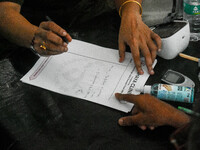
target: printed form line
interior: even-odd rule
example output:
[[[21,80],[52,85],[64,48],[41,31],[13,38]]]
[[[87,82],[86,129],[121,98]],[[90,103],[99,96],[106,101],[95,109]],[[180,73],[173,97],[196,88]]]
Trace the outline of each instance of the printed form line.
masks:
[[[121,65],[126,66],[126,65],[121,63],[121,64],[109,61],[95,58],[89,56],[85,56],[80,54],[78,54],[71,52],[67,52],[69,53],[80,56],[92,59],[105,62],[114,64],[119,65]]]
[[[120,78],[120,79],[117,84],[115,88],[110,96],[108,100],[109,101],[114,93],[119,84],[119,83],[121,80],[129,65],[132,61],[132,58],[129,63],[126,67],[126,68]],[[135,70],[135,66],[134,69],[132,70]],[[126,81],[125,85],[127,83]]]
[[[29,80],[33,80],[37,78],[38,76],[43,70],[47,65],[51,59],[53,57],[47,57],[47,59],[46,57],[34,72],[29,78]]]

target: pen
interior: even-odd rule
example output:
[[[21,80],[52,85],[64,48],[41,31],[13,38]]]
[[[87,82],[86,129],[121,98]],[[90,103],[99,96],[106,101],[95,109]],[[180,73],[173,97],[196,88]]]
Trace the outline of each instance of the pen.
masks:
[[[65,43],[66,41],[67,45],[69,43],[67,39],[65,38],[67,37],[61,36],[60,36]],[[52,19],[48,16],[46,16],[46,18],[48,21],[52,21]]]
[[[178,109],[183,111],[188,114],[193,115],[197,117],[200,117],[200,113],[195,112],[192,110],[184,107],[178,106]]]

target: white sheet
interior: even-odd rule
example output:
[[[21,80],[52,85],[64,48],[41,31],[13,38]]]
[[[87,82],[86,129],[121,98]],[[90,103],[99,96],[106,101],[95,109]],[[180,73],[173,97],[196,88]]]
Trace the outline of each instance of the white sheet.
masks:
[[[65,95],[75,97],[113,108],[125,112],[129,112],[132,108],[133,104],[130,103],[120,102],[116,100],[114,95],[116,92],[123,93],[140,94],[135,91],[135,87],[139,87],[144,85],[147,80],[149,76],[143,58],[142,61],[142,67],[144,71],[144,75],[138,75],[137,71],[133,62],[132,57],[130,53],[126,53],[126,60],[122,63],[118,62],[119,58],[118,54],[118,50],[107,48],[102,47],[92,44],[76,40],[74,40],[68,45],[69,51],[62,54],[49,57],[40,57],[40,58],[33,67],[21,80],[22,82],[46,89],[52,91]],[[156,60],[154,64],[156,64]]]

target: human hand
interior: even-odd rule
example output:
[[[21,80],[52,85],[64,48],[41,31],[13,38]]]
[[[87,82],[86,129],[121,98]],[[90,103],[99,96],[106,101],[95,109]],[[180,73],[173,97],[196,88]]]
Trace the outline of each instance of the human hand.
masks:
[[[39,28],[36,30],[35,35],[34,44],[34,48],[39,54],[44,56],[60,54],[60,53],[67,52],[68,48],[67,49],[68,44],[67,43],[63,41],[61,37],[66,37],[66,38],[70,43],[72,40],[72,39],[70,35],[63,29],[55,23],[51,21],[46,21],[48,22],[44,22],[40,23]],[[41,48],[41,45],[43,45],[46,47],[46,51],[44,48]]]
[[[155,33],[146,25],[143,23],[142,18],[139,13],[134,11],[135,4],[133,3],[128,3],[123,7],[123,11],[121,19],[121,23],[120,27],[118,43],[119,45],[119,53],[120,57],[119,61],[121,62],[124,61],[125,57],[126,46],[127,44],[130,48],[135,65],[137,70],[139,74],[143,74],[143,72],[140,59],[140,49],[145,59],[145,60],[149,74],[153,75],[154,73],[153,68],[152,70],[152,65],[156,57],[157,53],[157,51],[160,51],[161,47],[161,38]]]
[[[174,127],[179,127],[189,122],[189,116],[168,104],[148,94],[140,95],[122,94],[116,93],[115,95],[118,100],[124,100],[134,104],[134,107],[132,112],[132,116],[123,117],[119,119],[118,123],[122,126],[127,126],[138,125],[141,129],[145,130],[148,126],[151,130],[158,126],[169,125],[173,126]]]

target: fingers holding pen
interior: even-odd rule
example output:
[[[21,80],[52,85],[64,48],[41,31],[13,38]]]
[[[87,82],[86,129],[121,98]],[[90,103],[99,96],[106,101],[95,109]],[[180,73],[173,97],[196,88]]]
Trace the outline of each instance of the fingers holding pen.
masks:
[[[40,25],[40,27],[46,30],[52,31],[54,33],[61,37],[65,37],[68,41],[69,42],[73,41],[72,40],[71,36],[62,28],[54,22],[52,21],[48,21],[46,22],[42,22]]]
[[[43,40],[47,43],[48,42],[55,43],[53,44],[58,45],[66,47],[67,46],[67,42],[65,45],[65,42],[63,42],[62,38],[56,34],[51,31],[45,30],[41,28],[40,28],[36,31],[35,36],[38,37],[39,40]]]
[[[72,39],[70,35],[63,29],[59,26],[53,22],[51,21],[47,21],[49,22],[42,22],[39,27],[36,31],[35,34],[34,47],[39,54],[42,55],[54,55],[59,54],[65,52],[67,52],[68,48],[68,43],[64,41],[63,42],[63,37],[65,37],[69,43]]]
[[[47,53],[50,54],[51,54],[50,52],[52,51],[57,53],[58,54],[65,52],[67,52],[68,49],[67,44],[68,43],[63,42],[61,38],[55,34],[53,32],[44,30],[39,28],[36,32],[35,34],[34,47],[38,52],[38,53],[42,55]],[[45,52],[46,51],[48,52]]]

